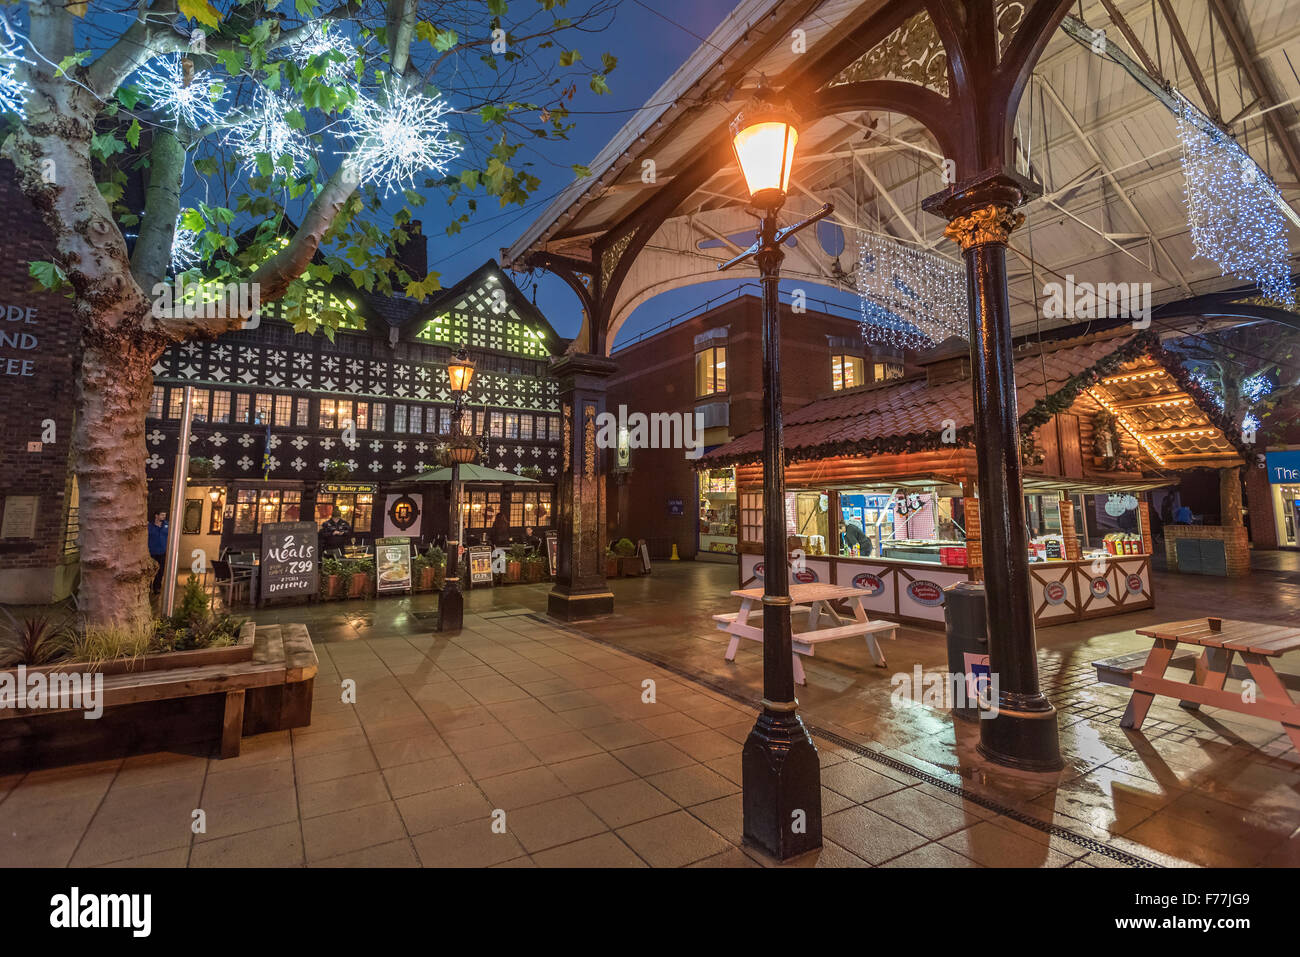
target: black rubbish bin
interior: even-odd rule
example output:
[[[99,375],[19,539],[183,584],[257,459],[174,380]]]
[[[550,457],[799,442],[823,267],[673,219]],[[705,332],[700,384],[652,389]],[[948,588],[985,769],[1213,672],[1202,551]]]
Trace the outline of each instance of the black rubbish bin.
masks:
[[[985,589],[983,582],[962,581],[945,589],[945,621],[950,680],[954,703],[953,716],[966,720],[977,720],[979,716],[978,704],[972,693],[978,689],[980,694],[987,694],[989,676]]]

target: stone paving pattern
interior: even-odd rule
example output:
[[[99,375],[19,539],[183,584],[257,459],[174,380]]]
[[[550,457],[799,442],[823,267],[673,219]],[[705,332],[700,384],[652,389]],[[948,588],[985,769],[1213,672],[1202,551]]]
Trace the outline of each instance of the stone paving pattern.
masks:
[[[437,608],[433,595],[258,611],[258,620],[306,621],[322,659],[311,728],[247,738],[237,759],[164,753],[0,777],[0,866],[767,866],[773,863],[741,843],[740,751],[761,692],[761,647],[745,641],[734,664],[722,660],[725,638],[708,617],[734,605],[735,567],[703,563],[658,564],[650,577],[614,581],[617,615],[570,629],[542,618],[548,586],[515,586],[470,592],[464,632],[452,637],[434,635],[419,614]],[[1203,608],[1228,617],[1300,621],[1300,587],[1285,556],[1243,582],[1156,573],[1157,609],[1039,631],[1043,683],[1057,705],[1067,766],[1059,775],[1030,775],[995,767],[975,755],[977,728],[935,710],[890,706],[890,675],[919,663],[928,671],[947,670],[943,634],[908,628],[883,645],[890,667],[876,668],[862,646],[839,641],[805,662],[809,684],[798,692],[805,720],[947,783],[1148,861],[1169,866],[1300,865],[1300,760],[1277,725],[1207,707],[1195,714],[1159,698],[1141,735],[1117,727],[1128,692],[1094,682],[1090,660],[1148,646],[1132,629]],[[816,738],[821,756],[825,847],[789,866],[1124,866],[1085,845],[1029,826],[889,765]],[[341,700],[342,680],[356,682],[356,705]],[[206,833],[190,832],[195,808],[206,813]],[[655,681],[655,702],[642,700],[645,680]],[[495,810],[504,811],[504,834],[492,830]]]

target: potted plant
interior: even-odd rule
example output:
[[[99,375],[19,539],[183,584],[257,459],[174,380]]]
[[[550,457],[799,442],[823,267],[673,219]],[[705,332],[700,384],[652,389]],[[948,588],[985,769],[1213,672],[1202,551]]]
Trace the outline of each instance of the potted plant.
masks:
[[[430,591],[433,586],[433,568],[427,556],[423,554],[416,554],[412,560],[411,582],[413,592],[423,592]]]
[[[214,474],[215,468],[215,464],[211,458],[201,457],[192,457],[189,461],[189,477],[198,479],[209,478]]]
[[[620,560],[612,545],[607,548],[605,555],[605,578],[611,578],[620,576]]]
[[[322,560],[321,567],[321,596],[327,600],[340,598],[342,594],[344,576],[342,561],[336,558],[327,557]]]
[[[506,563],[506,571],[505,580],[509,583],[515,583],[522,580],[523,564],[528,555],[528,546],[521,544],[512,544],[507,548]]]
[[[539,480],[542,478],[542,470],[539,466],[533,465],[521,467],[518,474],[524,477]]]
[[[431,545],[426,554],[433,574],[432,588],[440,591],[445,584],[447,557],[445,550],[436,546]]]
[[[352,560],[344,563],[344,576],[348,583],[348,598],[365,598],[373,592],[374,564],[371,560]]]
[[[327,479],[334,481],[339,481],[346,480],[352,477],[353,473],[352,467],[345,461],[336,459],[328,462],[324,470],[324,474]]]
[[[613,550],[618,559],[621,575],[630,576],[640,575],[642,571],[640,560],[636,553],[636,546],[629,538],[621,538],[613,545]]]
[[[525,564],[525,579],[529,582],[540,582],[546,580],[548,571],[545,557],[540,551],[532,550],[528,554]]]

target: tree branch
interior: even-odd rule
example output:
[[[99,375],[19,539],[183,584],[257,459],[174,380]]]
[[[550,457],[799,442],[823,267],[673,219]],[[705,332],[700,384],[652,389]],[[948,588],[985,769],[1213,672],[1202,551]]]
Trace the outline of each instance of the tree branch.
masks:
[[[154,132],[150,155],[149,178],[142,221],[131,261],[132,274],[142,289],[150,289],[165,276],[171,258],[176,220],[180,207],[180,193],[186,152],[175,136],[163,127]]]

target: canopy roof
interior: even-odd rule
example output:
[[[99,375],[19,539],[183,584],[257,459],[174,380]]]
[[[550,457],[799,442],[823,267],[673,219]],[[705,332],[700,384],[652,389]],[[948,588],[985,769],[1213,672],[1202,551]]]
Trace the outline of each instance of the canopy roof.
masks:
[[[1071,321],[1044,318],[1037,305],[1047,282],[1150,282],[1155,304],[1244,285],[1196,253],[1189,236],[1179,142],[1164,83],[1225,124],[1293,203],[1300,194],[1300,156],[1294,103],[1300,96],[1300,23],[1293,0],[1156,4],[1143,0],[1086,0],[1069,11],[1083,23],[1058,30],[1048,44],[1020,103],[1016,135],[1020,172],[1039,183],[1045,194],[1024,207],[1028,223],[1012,236],[1008,266],[1015,333]],[[749,243],[755,225],[735,162],[726,158],[726,125],[762,74],[797,94],[823,93],[859,80],[890,79],[945,94],[949,83],[946,55],[921,0],[742,0],[692,56],[659,88],[590,164],[592,173],[564,190],[502,255],[503,264],[525,266],[533,253],[547,253],[594,268],[598,280],[607,263],[593,263],[602,237],[620,235],[689,162],[723,146],[716,173],[685,195],[639,253],[610,308],[609,348],[620,325],[637,305],[660,292],[718,278],[714,267]],[[921,199],[942,190],[943,152],[934,133],[900,113],[875,108],[810,117],[803,123],[786,216],[790,222],[829,200],[847,237],[839,264],[849,273],[857,259],[857,230],[879,231],[958,261],[940,220],[920,209]],[[809,232],[788,250],[782,276],[854,288],[834,275],[835,261]],[[1001,0],[994,5],[1000,28],[1014,29],[1028,4]],[[1144,83],[1116,63],[1117,54],[1137,64],[1147,56],[1158,76]],[[1102,30],[1110,47],[1100,54],[1080,39],[1084,28]],[[1292,256],[1300,249],[1300,228],[1289,228]],[[742,264],[729,274],[742,281],[756,273]]]
[[[1111,413],[1143,449],[1149,469],[1243,465],[1239,434],[1221,415],[1210,396],[1189,379],[1176,356],[1161,349],[1152,335],[1128,335],[1069,340],[1021,352],[1014,365],[1021,430],[1037,428],[1086,392]],[[885,455],[974,445],[975,431],[970,382],[964,378],[931,386],[925,375],[855,390],[817,401],[784,415],[784,447],[787,462],[850,455]],[[700,468],[755,463],[762,457],[763,430],[755,430],[707,453],[697,462]]]
[[[473,464],[464,464],[459,467],[459,480],[464,483],[502,483],[511,484],[536,483],[537,479]],[[402,483],[442,483],[451,481],[451,467],[446,467],[401,477],[395,481]]]

